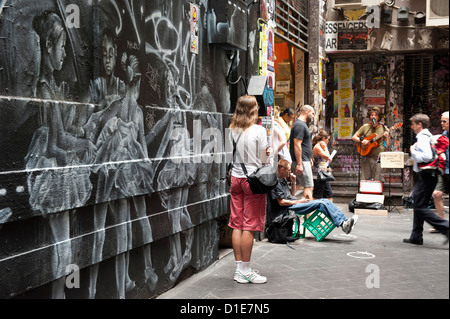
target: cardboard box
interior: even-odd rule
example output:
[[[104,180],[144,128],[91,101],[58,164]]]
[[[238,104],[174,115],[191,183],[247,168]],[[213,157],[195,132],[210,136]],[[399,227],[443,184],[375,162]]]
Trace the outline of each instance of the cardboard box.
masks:
[[[365,209],[355,209],[355,214],[360,215],[365,215],[382,216],[388,216],[388,212],[387,210],[383,210]]]
[[[370,194],[364,194],[358,193],[356,196],[356,200],[357,202],[372,203],[378,203],[383,204],[384,202],[385,197],[384,195]]]
[[[373,181],[361,180],[360,183],[359,191],[360,193],[371,194],[382,194],[383,192],[383,183],[379,181]]]

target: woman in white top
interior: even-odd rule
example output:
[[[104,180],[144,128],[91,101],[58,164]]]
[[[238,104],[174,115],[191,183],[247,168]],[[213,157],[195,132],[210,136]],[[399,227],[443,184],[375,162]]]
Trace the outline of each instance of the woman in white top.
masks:
[[[325,172],[332,170],[327,166],[332,160],[331,155],[329,151],[327,146],[329,142],[331,137],[329,133],[323,130],[314,137],[312,142],[313,148],[313,158],[314,162],[313,169],[314,184],[313,193],[313,199],[317,199],[328,198],[332,203],[333,199],[333,195],[330,182],[326,181],[318,180],[319,171],[327,171]]]
[[[291,163],[292,161],[289,150],[287,146],[287,142],[285,132],[283,128],[278,121],[285,121],[279,117],[280,111],[279,106],[275,106],[274,109],[273,133],[274,163],[278,163],[279,159],[284,159]]]
[[[258,117],[258,105],[255,97],[246,95],[239,98],[236,107],[230,126],[232,138],[236,143],[236,156],[234,162],[232,173],[230,190],[231,200],[231,212],[229,226],[233,229],[232,238],[232,244],[237,267],[233,279],[240,283],[265,283],[268,279],[265,277],[261,276],[250,268],[250,262],[254,236],[254,231],[264,231],[266,208],[266,194],[253,194],[248,183],[247,178],[242,168],[242,162],[245,166],[248,174],[251,174],[255,169],[263,164],[268,162],[270,153],[270,149],[267,142],[267,136],[266,131],[263,127],[256,124]]]

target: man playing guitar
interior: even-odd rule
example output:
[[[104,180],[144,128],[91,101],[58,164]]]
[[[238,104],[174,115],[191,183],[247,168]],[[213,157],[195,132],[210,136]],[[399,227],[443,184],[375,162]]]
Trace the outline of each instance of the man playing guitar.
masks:
[[[389,129],[380,122],[382,115],[380,108],[374,107],[368,112],[369,123],[365,124],[353,135],[352,140],[356,142],[358,153],[362,154],[361,163],[361,180],[375,180],[385,182],[380,172],[382,172],[380,164],[378,160],[379,154],[385,150],[385,146],[389,146],[390,140]]]

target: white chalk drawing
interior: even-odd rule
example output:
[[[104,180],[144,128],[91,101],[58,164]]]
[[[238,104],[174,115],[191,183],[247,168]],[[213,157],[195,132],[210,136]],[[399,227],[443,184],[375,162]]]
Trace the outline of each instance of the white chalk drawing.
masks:
[[[356,251],[358,252],[351,252],[347,253],[347,256],[359,259],[371,259],[377,257],[373,254],[368,252]]]

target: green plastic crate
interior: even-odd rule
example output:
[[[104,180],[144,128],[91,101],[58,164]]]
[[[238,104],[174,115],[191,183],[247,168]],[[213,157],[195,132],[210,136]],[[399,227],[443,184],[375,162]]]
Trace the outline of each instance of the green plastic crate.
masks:
[[[322,211],[317,210],[302,224],[307,230],[313,234],[317,241],[322,241],[335,227],[333,221],[326,215]]]

